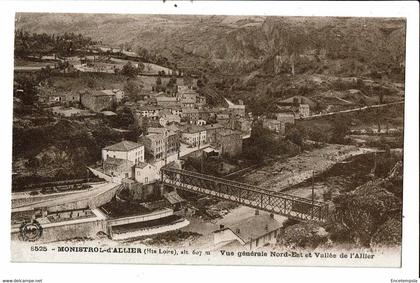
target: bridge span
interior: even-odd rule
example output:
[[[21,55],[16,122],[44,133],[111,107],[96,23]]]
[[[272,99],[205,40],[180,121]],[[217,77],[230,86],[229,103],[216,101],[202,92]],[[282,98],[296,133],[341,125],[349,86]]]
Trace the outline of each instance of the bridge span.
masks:
[[[189,171],[166,167],[161,168],[161,180],[164,185],[186,191],[210,196],[238,203],[242,205],[285,216],[292,219],[301,220],[305,221],[310,220],[318,222],[326,222],[328,215],[328,205],[325,203],[282,193],[278,193],[255,186],[234,181]]]

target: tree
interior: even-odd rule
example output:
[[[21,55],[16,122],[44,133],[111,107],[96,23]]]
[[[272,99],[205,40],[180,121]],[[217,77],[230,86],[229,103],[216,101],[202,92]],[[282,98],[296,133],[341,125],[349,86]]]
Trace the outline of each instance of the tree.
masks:
[[[288,127],[286,133],[286,139],[299,146],[302,146],[304,141],[305,140],[307,136],[306,132],[304,128],[293,125],[292,127]]]
[[[140,60],[138,63],[137,69],[138,67],[138,72],[139,74],[144,71],[145,67],[145,66]]]
[[[121,71],[121,75],[122,74],[131,78],[135,78],[140,72],[138,67],[137,69],[131,62],[127,62],[123,67]]]
[[[139,95],[143,87],[143,85],[142,84],[131,80],[127,80],[126,84],[124,86],[124,92],[127,97],[132,101],[137,101],[139,97]]]
[[[347,119],[343,118],[337,117],[334,121],[332,132],[331,142],[336,143],[344,144],[345,142],[345,137],[348,133],[350,129],[349,122]]]
[[[21,99],[23,104],[28,105],[33,105],[38,99],[38,90],[37,85],[39,84],[39,80],[33,75],[32,74],[28,74],[17,78],[15,81],[16,83],[14,88],[14,92],[17,98]]]
[[[263,128],[261,122],[258,122],[253,125],[251,132],[251,135],[249,139],[248,144],[244,149],[244,155],[247,159],[251,160],[256,163],[261,163],[265,157],[270,156],[276,153],[276,142],[272,134],[269,130]]]

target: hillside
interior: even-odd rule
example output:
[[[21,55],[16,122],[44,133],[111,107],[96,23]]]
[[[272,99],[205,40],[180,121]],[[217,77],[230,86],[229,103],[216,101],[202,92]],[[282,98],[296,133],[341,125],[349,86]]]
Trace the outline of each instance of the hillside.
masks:
[[[362,94],[349,99],[354,103],[373,104],[378,98],[371,98],[381,92],[395,96],[391,100],[401,99],[403,88],[389,84],[404,82],[405,23],[404,19],[304,17],[252,17],[147,15],[73,14],[17,14],[16,28],[30,32],[56,34],[79,33],[103,44],[132,50],[138,53],[149,52],[165,57],[175,66],[183,71],[198,74],[206,84],[202,91],[211,103],[219,104],[224,96],[234,100],[241,99],[252,107],[248,110],[259,113],[274,102],[296,95],[322,98],[329,89],[343,91],[353,89],[362,90]],[[337,87],[336,80],[356,78],[373,79],[375,88],[349,84]],[[336,95],[341,99],[348,94],[340,93]]]
[[[260,68],[274,69],[276,55],[283,56],[311,54],[324,55],[328,60],[353,59],[360,63],[377,67],[397,68],[404,63],[404,51],[405,21],[398,19],[338,18],[310,17],[235,17],[213,16],[191,16],[111,15],[83,14],[75,16],[71,14],[37,14],[35,18],[32,14],[18,14],[16,28],[39,33],[64,33],[75,32],[113,46],[123,45],[134,50],[139,47],[158,52],[185,68],[192,68],[197,61],[203,68],[207,63],[220,71],[239,70],[246,66],[251,70]]]

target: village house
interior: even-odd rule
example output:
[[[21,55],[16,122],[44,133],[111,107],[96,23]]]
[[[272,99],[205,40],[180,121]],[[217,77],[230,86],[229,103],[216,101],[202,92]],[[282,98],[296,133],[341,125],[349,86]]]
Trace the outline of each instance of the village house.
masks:
[[[288,123],[290,124],[294,124],[295,122],[295,115],[291,112],[278,112],[280,113],[275,113],[276,120],[280,121],[286,124]]]
[[[39,94],[39,101],[46,104],[53,105],[61,105],[72,106],[80,103],[80,93],[75,91],[63,91],[57,90],[54,88],[46,86],[39,86],[37,87]]]
[[[117,103],[121,103],[121,102],[125,96],[124,91],[119,89],[109,89],[100,91],[108,95],[114,95]]]
[[[196,121],[196,125],[201,126],[206,125],[206,121],[202,119],[200,119]]]
[[[135,181],[141,184],[146,185],[147,185],[154,182],[158,179],[159,175],[158,169],[155,166],[148,163],[141,162],[135,165],[134,176]]]
[[[279,135],[284,135],[285,133],[285,123],[281,121],[276,119],[272,119],[264,118],[263,123],[263,128],[267,129],[274,132],[281,134]]]
[[[91,92],[86,92],[81,94],[81,104],[85,107],[95,112],[100,112],[100,111],[114,107],[116,104],[116,96],[113,94],[108,94],[101,91],[95,91]]]
[[[193,147],[198,146],[205,144],[206,144],[207,139],[206,134],[206,130],[204,127],[193,125],[189,125],[183,129],[181,135],[181,140],[185,143]]]
[[[114,177],[118,177],[122,179],[125,178],[132,178],[133,176],[133,166],[136,164],[130,160],[119,158],[108,157],[107,159],[103,161],[102,166],[103,172],[108,175]]]
[[[150,133],[145,136],[142,136],[138,139],[144,143],[147,154],[155,161],[164,158],[164,155],[166,147],[166,138],[164,134],[158,133]]]
[[[177,115],[181,117],[182,115],[183,110],[181,106],[180,105],[176,105],[176,106],[167,107],[166,109],[169,109],[173,115]]]
[[[176,106],[178,101],[177,98],[178,97],[164,96],[157,96],[156,99],[156,103],[158,106],[167,107],[172,106]]]
[[[165,139],[164,144],[165,144],[166,152],[166,156],[169,156],[174,154],[178,152],[179,146],[179,135],[177,131],[171,130],[168,128],[163,128],[149,127],[147,130],[149,134],[160,134],[164,135]]]
[[[281,112],[293,112],[295,116],[295,118],[301,118],[308,117],[310,114],[310,108],[312,108],[316,106],[316,102],[310,99],[303,96],[294,96],[287,99],[283,100],[278,103],[278,107]]]
[[[139,162],[144,162],[144,146],[145,145],[125,140],[120,142],[106,147],[102,149],[102,160],[105,161],[109,158],[119,159],[131,161],[133,165]]]
[[[183,111],[181,117],[182,118],[190,123],[196,123],[196,121],[200,119],[199,115],[199,111],[198,109],[190,108],[185,108],[187,109],[183,109]]]
[[[243,146],[242,136],[241,132],[229,129],[224,129],[222,130],[217,132],[216,135],[216,146],[220,149],[220,153],[224,156],[231,157],[229,158],[235,157],[241,154],[242,152],[242,144]]]
[[[179,115],[169,114],[165,114],[160,116],[159,121],[160,125],[165,126],[171,123],[181,123],[181,117]]]
[[[228,105],[228,109],[230,113],[233,117],[245,117],[246,112],[245,111],[245,105],[244,105],[242,100],[239,100],[239,103],[237,104],[232,103],[232,102],[225,98],[225,102],[226,101]]]
[[[217,124],[208,124],[203,127],[206,129],[207,143],[211,144],[215,144],[216,142],[216,136],[217,132],[222,131],[224,128],[224,126],[220,124],[216,123]]]
[[[68,117],[66,118],[73,117],[85,117],[94,115],[96,115],[88,110],[84,110],[72,107],[56,106],[55,106],[51,108],[51,111],[54,115],[62,117]]]
[[[219,248],[240,248],[257,249],[268,244],[275,244],[278,233],[279,234],[282,224],[274,218],[273,214],[268,215],[264,214],[258,214],[245,219],[227,227],[220,225],[220,229],[213,231],[214,243]]]
[[[250,133],[252,128],[252,122],[250,119],[246,119],[246,118],[241,117],[239,118],[233,118],[231,122],[232,123],[231,126],[232,129],[240,131],[244,133]]]
[[[135,111],[138,113],[143,117],[146,117],[152,119],[158,119],[159,117],[159,112],[164,108],[160,106],[148,105],[147,105],[139,107],[140,108]]]

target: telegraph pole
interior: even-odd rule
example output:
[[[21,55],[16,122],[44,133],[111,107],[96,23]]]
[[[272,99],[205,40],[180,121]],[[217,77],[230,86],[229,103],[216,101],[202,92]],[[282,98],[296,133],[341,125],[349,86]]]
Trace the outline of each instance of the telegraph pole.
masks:
[[[313,219],[314,203],[314,170],[312,170],[312,182],[311,197],[312,201],[311,214],[311,219]]]

